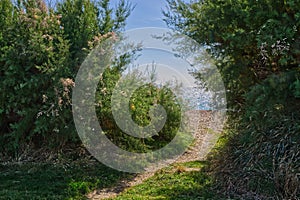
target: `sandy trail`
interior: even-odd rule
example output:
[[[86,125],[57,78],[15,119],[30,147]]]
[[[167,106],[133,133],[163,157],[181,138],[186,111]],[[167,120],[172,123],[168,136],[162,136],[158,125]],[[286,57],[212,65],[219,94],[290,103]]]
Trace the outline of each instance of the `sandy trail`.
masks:
[[[181,163],[200,160],[204,160],[211,149],[214,145],[218,138],[223,123],[222,122],[223,118],[221,118],[221,123],[218,113],[214,113],[210,111],[188,111],[189,120],[192,127],[194,131],[194,136],[195,140],[192,147],[191,147],[182,155],[174,163]],[[156,171],[152,171],[138,174],[134,177],[130,179],[126,179],[122,180],[113,187],[96,190],[88,194],[86,198],[95,200],[115,197],[126,189],[133,186],[140,184],[147,179],[154,175]],[[199,170],[192,168],[190,169],[186,169],[187,171],[191,170]]]

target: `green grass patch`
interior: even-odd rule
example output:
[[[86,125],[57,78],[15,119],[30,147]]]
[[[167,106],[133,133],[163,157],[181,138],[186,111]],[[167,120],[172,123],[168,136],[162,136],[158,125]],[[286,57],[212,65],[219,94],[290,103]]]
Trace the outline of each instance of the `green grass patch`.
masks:
[[[174,200],[191,199],[222,199],[222,197],[217,195],[215,190],[212,177],[207,173],[203,171],[183,171],[183,172],[176,170],[179,166],[181,170],[182,167],[191,168],[202,168],[207,164],[204,162],[198,162],[191,162],[179,164],[174,165],[163,169],[158,172],[152,177],[147,180],[143,183],[134,187],[128,189],[115,199],[120,200],[129,199],[133,200],[156,199],[170,199]]]
[[[115,185],[120,180],[134,175],[117,171],[107,167],[97,162],[82,162],[58,164],[45,164],[34,163],[20,164],[0,165],[0,199],[11,199],[15,200],[22,199],[70,199],[86,199],[85,195],[95,189],[99,189]],[[184,169],[194,168],[203,168],[208,164],[205,162],[194,161],[194,162],[181,163],[172,165],[162,169],[143,183],[127,190],[120,195],[116,199],[170,199],[223,199],[215,193],[213,180],[207,172],[203,171],[189,171]]]
[[[22,199],[69,199],[85,199],[85,194],[97,188],[107,187],[115,184],[119,180],[130,175],[109,168],[97,162],[90,163],[80,162],[81,163],[61,164],[39,164],[35,163],[4,165],[0,165],[0,199],[4,199],[8,200],[11,199],[15,200]]]

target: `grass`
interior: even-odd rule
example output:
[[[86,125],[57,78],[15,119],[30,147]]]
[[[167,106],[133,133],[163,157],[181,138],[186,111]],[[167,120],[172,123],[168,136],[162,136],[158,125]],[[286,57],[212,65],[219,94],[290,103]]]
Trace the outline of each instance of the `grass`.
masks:
[[[82,161],[69,164],[46,164],[34,163],[20,164],[0,165],[0,199],[12,200],[25,199],[35,200],[46,199],[86,199],[85,194],[96,189],[112,186],[119,180],[134,175],[116,171],[97,162],[84,162]],[[221,199],[213,189],[213,179],[204,171],[190,171],[187,169],[201,169],[207,164],[204,162],[190,162],[182,164],[174,164],[159,171],[152,177],[141,184],[124,191],[121,195],[116,198],[117,200],[128,199],[182,199]]]
[[[96,162],[90,163],[80,162],[82,163],[62,164],[46,164],[32,163],[22,164],[0,165],[0,199],[10,200],[11,199],[15,200],[22,199],[56,199],[85,199],[85,194],[97,188],[101,188],[113,185],[119,180],[130,174],[119,172]]]
[[[201,170],[207,164],[204,162],[189,162],[182,164],[176,164],[169,167],[163,169],[158,172],[152,177],[147,180],[141,184],[128,189],[121,194],[121,195],[113,199],[120,200],[128,199],[133,200],[156,199],[174,200],[191,199],[222,199],[222,197],[216,194],[215,190],[213,188],[213,181],[211,177],[205,171]],[[189,171],[188,168],[200,168],[200,171]]]

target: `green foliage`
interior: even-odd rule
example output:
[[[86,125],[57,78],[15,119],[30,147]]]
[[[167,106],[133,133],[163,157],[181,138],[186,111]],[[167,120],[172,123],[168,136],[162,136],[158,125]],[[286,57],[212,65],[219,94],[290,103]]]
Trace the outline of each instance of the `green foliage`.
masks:
[[[11,39],[8,44],[13,48],[6,49],[6,55],[3,59],[4,64],[2,68],[4,72],[1,80],[2,90],[2,94],[5,102],[4,106],[5,114],[3,127],[4,139],[6,141],[5,149],[12,145],[14,149],[18,149],[18,145],[24,141],[33,140],[47,137],[46,132],[50,133],[49,137],[55,130],[64,132],[63,131],[68,124],[60,123],[64,120],[60,115],[61,111],[59,103],[59,97],[62,101],[68,98],[68,94],[61,96],[62,92],[62,86],[60,82],[61,77],[68,76],[68,72],[66,66],[66,59],[68,56],[68,45],[63,38],[62,31],[59,26],[59,17],[52,12],[48,12],[42,1],[25,1],[14,8],[15,21],[10,26],[9,36]],[[32,137],[37,136],[37,138]]]
[[[21,0],[12,5],[12,1],[5,0],[0,2],[0,46],[0,77],[1,90],[0,95],[0,111],[1,128],[0,133],[1,151],[12,153],[17,157],[22,151],[24,146],[28,143],[32,144],[32,148],[38,148],[46,144],[52,147],[60,147],[70,141],[77,142],[78,140],[72,117],[71,102],[71,93],[74,86],[74,78],[81,63],[90,50],[90,45],[103,31],[103,24],[99,17],[99,9],[108,9],[108,7],[103,8],[88,0],[65,0],[55,8],[49,10],[43,0]],[[122,1],[112,14],[117,12],[115,20],[109,21],[115,29],[110,28],[105,31],[118,31],[125,25],[125,21],[130,12],[130,5]]]
[[[1,80],[4,75],[5,70],[4,69],[3,65],[5,64],[6,51],[10,48],[9,46],[9,42],[11,38],[11,35],[6,33],[13,20],[13,14],[12,16],[13,6],[10,0],[0,1],[0,50],[0,66],[1,66],[0,70],[0,74]],[[5,103],[5,94],[1,89],[0,100],[0,108],[1,112],[0,113],[0,121],[4,123],[5,115],[5,111],[4,107]],[[1,122],[0,128],[4,130],[4,127],[2,123]]]
[[[291,89],[294,96],[294,97],[299,98],[300,98],[300,80],[297,78],[290,87],[290,89]]]
[[[299,65],[299,22],[300,10],[298,1],[268,1],[270,0],[258,1],[245,0],[237,1],[209,0],[205,1],[198,1],[188,4],[180,0],[169,0],[169,9],[164,12],[166,17],[165,21],[172,28],[191,37],[201,44],[210,46],[209,51],[213,57],[217,60],[217,65],[220,71],[226,86],[229,106],[232,107],[240,106],[244,101],[242,95],[249,91],[250,87],[264,79],[270,74],[291,69],[296,69]]]
[[[57,12],[61,17],[61,24],[64,29],[64,33],[65,37],[70,43],[70,64],[73,69],[75,74],[79,66],[86,56],[87,52],[83,51],[83,48],[88,48],[88,41],[91,41],[95,35],[99,34],[98,26],[97,13],[97,9],[95,5],[89,0],[66,0],[58,4]]]
[[[70,42],[70,51],[71,55],[69,63],[76,74],[79,67],[87,55],[88,51],[85,50],[89,48],[88,43],[93,40],[95,36],[99,34],[103,35],[112,32],[119,32],[124,28],[126,20],[130,14],[132,10],[132,5],[124,0],[120,1],[118,6],[114,9],[110,7],[110,0],[107,0],[95,2],[90,0],[65,0],[58,4],[57,12],[61,17],[61,24],[64,28],[64,32],[65,36]]]
[[[218,176],[222,181],[230,184],[235,183],[234,190],[243,190],[252,191],[260,195],[285,199],[290,199],[300,197],[298,174],[300,165],[299,155],[299,127],[300,117],[299,108],[299,99],[295,99],[290,89],[290,85],[296,78],[293,72],[268,77],[263,83],[255,86],[250,91],[246,96],[246,111],[235,123],[237,127],[230,126],[230,138],[225,146],[227,150],[226,154],[223,148],[220,159],[222,164],[218,163],[222,168],[215,166],[221,172],[222,176]],[[230,171],[234,174],[229,175],[222,172]]]
[[[13,22],[14,18],[13,11],[13,6],[10,0],[4,0],[0,2],[0,45],[0,60],[1,66],[2,66],[5,55],[6,50],[9,48],[9,42],[11,38],[9,37],[12,35],[8,34],[9,28]],[[3,68],[1,67],[0,75],[3,74]]]
[[[223,78],[227,92],[227,100],[231,115],[225,135],[218,149],[214,167],[216,174],[229,196],[246,199],[259,198],[295,199],[299,198],[299,149],[299,100],[300,32],[300,4],[298,0],[276,1],[265,0],[261,1],[245,0],[234,1],[218,0],[192,1],[188,5],[181,0],[168,0],[169,8],[165,13],[167,25],[172,28],[191,37],[201,44],[205,45],[215,62]]]
[[[157,143],[161,142],[162,143],[166,143],[172,139],[176,134],[180,125],[181,117],[181,108],[179,104],[178,100],[171,90],[171,89],[166,86],[162,88],[159,88],[150,83],[143,86],[137,90],[134,94],[131,99],[131,105],[132,117],[134,121],[138,124],[142,126],[148,125],[150,122],[149,112],[150,108],[156,104],[162,105],[166,111],[167,115],[167,119],[166,123],[162,129],[158,134],[158,135],[153,137]],[[160,120],[158,116],[156,120]],[[162,146],[161,144],[157,146]]]
[[[122,30],[125,26],[125,22],[126,20],[129,16],[134,7],[128,2],[124,0],[120,0],[116,8],[114,9],[110,8],[110,0],[103,0],[99,2],[98,16],[99,20],[99,30],[101,34],[104,34],[108,32],[116,32]]]
[[[294,71],[288,72],[270,76],[266,79],[260,84],[253,86],[249,92],[245,95],[246,103],[246,110],[244,114],[245,119],[250,120],[243,124],[250,124],[258,129],[261,126],[276,124],[280,120],[281,114],[285,113],[290,114],[295,113],[295,109],[298,105],[298,101],[294,97],[294,87],[292,87],[297,80]]]
[[[123,0],[120,1],[116,8],[111,8],[109,0],[95,2],[88,0],[65,0],[57,4],[55,8],[49,10],[43,0],[20,0],[14,4],[6,0],[0,2],[1,15],[0,22],[1,26],[0,37],[1,89],[0,104],[1,130],[0,134],[1,150],[19,156],[26,145],[31,144],[33,148],[39,148],[44,145],[54,148],[59,148],[69,142],[79,142],[73,122],[71,106],[71,93],[74,86],[74,79],[81,64],[91,50],[108,38],[113,37],[124,28],[126,20],[132,10],[131,4]],[[99,105],[97,112],[100,121],[110,139],[124,147],[140,151],[144,151],[154,148],[158,148],[173,138],[180,123],[180,108],[173,95],[168,88],[158,88],[152,85],[148,85],[139,89],[135,94],[131,102],[137,109],[131,112],[135,122],[142,125],[149,123],[149,109],[155,102],[160,103],[165,107],[169,115],[167,123],[157,137],[145,141],[126,135],[116,126],[111,111],[111,94],[125,67],[132,60],[132,55],[125,54],[102,74],[103,79],[100,83],[96,95]],[[150,91],[151,95],[147,95]]]
[[[150,114],[149,115],[150,108],[156,104],[162,105],[166,111],[167,115],[167,120],[161,131],[159,131],[157,135],[150,138],[136,138],[128,135],[121,130],[116,123],[112,114],[111,96],[116,85],[121,76],[122,71],[116,67],[112,67],[106,69],[102,75],[98,87],[98,91],[96,95],[96,105],[97,103],[96,111],[102,128],[109,139],[119,146],[130,151],[145,152],[163,147],[166,144],[173,139],[177,132],[181,121],[181,108],[176,97],[168,87],[160,88],[151,83],[146,83],[141,87],[136,90],[130,98],[129,106],[131,117],[136,124],[143,127],[148,125],[151,121]],[[141,75],[135,73],[126,81],[141,81]],[[123,112],[124,108],[120,108],[118,112]],[[125,88],[129,90],[131,88]]]

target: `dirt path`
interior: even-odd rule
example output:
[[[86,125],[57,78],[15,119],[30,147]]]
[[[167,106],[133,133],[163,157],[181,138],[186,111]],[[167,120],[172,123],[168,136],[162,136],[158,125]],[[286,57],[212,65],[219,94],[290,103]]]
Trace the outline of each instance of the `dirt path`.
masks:
[[[201,160],[205,159],[206,156],[215,143],[218,137],[218,132],[215,131],[220,129],[220,125],[216,124],[217,122],[214,120],[218,117],[210,111],[189,111],[188,114],[192,128],[195,130],[194,134],[195,140],[194,145],[191,147],[182,155],[174,163],[182,163],[192,161]],[[147,172],[138,174],[134,177],[130,179],[126,179],[119,182],[116,186],[93,191],[93,192],[87,195],[88,198],[94,200],[110,198],[115,197],[126,189],[133,186],[140,184],[147,179],[155,174],[156,170],[151,172]],[[190,171],[200,170],[198,169],[190,168],[185,170]]]

